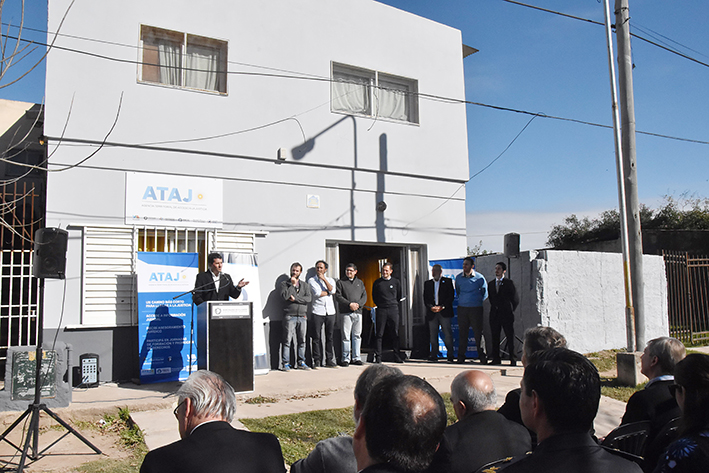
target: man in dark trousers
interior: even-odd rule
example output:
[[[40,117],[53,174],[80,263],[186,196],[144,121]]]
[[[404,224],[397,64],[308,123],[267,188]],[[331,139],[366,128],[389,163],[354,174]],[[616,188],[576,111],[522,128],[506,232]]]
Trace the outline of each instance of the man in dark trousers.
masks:
[[[438,263],[432,267],[432,274],[433,278],[424,283],[424,303],[427,309],[426,320],[428,321],[430,336],[430,350],[429,361],[437,361],[439,354],[438,332],[440,326],[444,335],[444,342],[446,347],[448,363],[454,362],[453,341],[451,326],[451,322],[453,315],[453,303],[455,295],[455,291],[452,279],[442,276],[442,268]]]
[[[504,330],[507,343],[506,345],[510,360],[511,366],[516,366],[516,359],[514,347],[515,338],[514,329],[514,311],[517,307],[519,303],[519,298],[514,283],[509,279],[505,277],[507,267],[504,262],[498,262],[495,267],[495,279],[488,282],[488,297],[490,304],[489,320],[492,334],[492,345],[491,349],[492,363],[497,365],[501,364],[500,352],[500,329]]]
[[[401,285],[398,279],[392,277],[393,267],[391,263],[387,262],[382,266],[381,273],[382,276],[373,283],[372,296],[376,308],[375,315],[376,342],[374,363],[381,363],[383,337],[387,327],[389,327],[389,334],[391,338],[394,352],[394,361],[398,363],[403,363],[399,346],[398,326],[399,324],[399,303],[402,298],[402,292]]]
[[[236,410],[236,401],[233,388],[218,374],[203,369],[192,374],[178,390],[178,405],[174,412],[177,419],[181,440],[149,452],[145,457],[140,469],[141,473],[188,473],[200,472],[221,473],[237,471],[243,473],[285,473],[285,467],[279,440],[273,435],[268,433],[258,433],[235,429],[230,425]]]
[[[530,435],[525,427],[507,419],[495,411],[497,395],[492,379],[486,373],[476,370],[468,370],[462,372],[455,377],[451,385],[451,400],[458,422],[447,427],[440,447],[434,457],[429,473],[470,473],[489,463],[506,457],[524,454],[531,450]]]
[[[345,278],[337,281],[335,298],[339,305],[339,311],[342,317],[341,333],[342,337],[342,358],[341,365],[347,367],[351,363],[355,365],[362,365],[361,354],[362,310],[367,300],[367,294],[364,283],[357,276],[357,266],[353,263],[348,263],[345,269]]]
[[[534,354],[526,367],[521,384],[520,408],[524,424],[536,433],[539,442],[532,454],[516,457],[510,461],[506,460],[494,466],[504,473],[534,473],[538,472],[553,473],[581,472],[588,473],[642,473],[639,465],[622,457],[622,452],[615,452],[598,444],[590,434],[598,410],[601,394],[601,385],[598,371],[590,361],[580,354],[564,348],[555,348]]]
[[[223,264],[222,255],[218,253],[210,253],[208,256],[208,270],[197,275],[195,285],[195,291],[193,294],[193,304],[198,305],[206,301],[228,301],[230,296],[235,299],[239,297],[241,293],[241,289],[249,283],[242,278],[235,286],[232,279],[227,273],[222,273],[222,266]]]

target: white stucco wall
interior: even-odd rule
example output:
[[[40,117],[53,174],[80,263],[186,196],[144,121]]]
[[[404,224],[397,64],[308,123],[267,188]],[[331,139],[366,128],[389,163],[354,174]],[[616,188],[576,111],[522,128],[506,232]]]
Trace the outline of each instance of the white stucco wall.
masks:
[[[49,136],[102,141],[115,120],[121,95],[122,103],[117,123],[107,141],[126,144],[142,144],[217,135],[250,129],[291,117],[297,118],[252,131],[207,140],[160,145],[180,152],[106,146],[78,168],[50,173],[48,183],[47,226],[124,224],[125,170],[221,178],[224,182],[224,230],[269,232],[257,241],[263,302],[273,288],[273,283],[295,259],[308,266],[325,256],[325,240],[427,244],[429,258],[444,258],[466,252],[464,190],[438,209],[461,185],[440,179],[465,179],[468,175],[465,104],[419,99],[419,125],[366,118],[352,118],[330,111],[330,82],[250,74],[272,74],[329,79],[332,61],[416,79],[420,93],[464,99],[463,66],[460,31],[370,0],[271,0],[267,2],[166,0],[150,1],[128,0],[120,2],[75,2],[61,28],[56,45],[119,59],[115,61],[53,48],[47,60],[45,135]],[[228,95],[222,96],[137,82],[140,24],[226,40],[229,44],[229,71],[245,73],[228,75]],[[67,259],[67,292],[62,325],[80,324],[82,243],[80,230],[71,230]],[[50,142],[50,168],[79,163],[97,148],[93,146]],[[58,327],[64,283],[47,281],[47,327]],[[70,1],[49,0],[49,31],[56,31]],[[295,161],[292,151],[303,144],[303,133],[313,147],[303,158]],[[389,208],[378,221],[375,209],[378,193],[382,193]],[[322,202],[320,209],[306,209],[306,195],[318,194]],[[420,178],[368,172],[381,169],[384,160],[388,172],[417,174]],[[273,163],[279,148],[287,149],[287,163]],[[193,154],[189,151],[219,153],[227,156]],[[321,166],[356,167],[339,171]]]
[[[508,275],[515,283],[520,293],[520,305],[516,313],[515,332],[521,336],[525,329],[540,324],[553,327],[565,336],[571,348],[583,354],[600,350],[626,347],[625,301],[622,266],[622,255],[613,253],[545,250],[538,252],[522,252],[519,258],[507,258],[502,255],[478,256],[476,268],[489,279],[494,277],[494,267],[497,261],[509,262]],[[646,331],[646,338],[650,339],[668,334],[667,290],[664,263],[661,256],[645,255],[643,261]]]

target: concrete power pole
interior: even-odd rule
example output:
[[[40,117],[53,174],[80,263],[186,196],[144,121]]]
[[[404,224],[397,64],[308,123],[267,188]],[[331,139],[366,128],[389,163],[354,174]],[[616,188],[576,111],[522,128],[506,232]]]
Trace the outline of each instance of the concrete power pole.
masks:
[[[637,187],[635,124],[631,48],[630,40],[628,0],[615,0],[616,34],[618,50],[618,64],[621,125],[624,180],[626,209],[627,215],[629,255],[633,303],[635,314],[636,349],[641,350],[646,345],[644,303],[644,284],[642,258],[643,257],[641,228]]]

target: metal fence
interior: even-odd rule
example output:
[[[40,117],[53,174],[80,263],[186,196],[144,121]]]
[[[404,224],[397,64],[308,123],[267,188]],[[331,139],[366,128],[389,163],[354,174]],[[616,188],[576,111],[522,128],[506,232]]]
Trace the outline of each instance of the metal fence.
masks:
[[[690,255],[689,253],[663,250],[663,256],[667,273],[669,326],[670,335],[684,342],[693,343],[709,340],[709,256]]]

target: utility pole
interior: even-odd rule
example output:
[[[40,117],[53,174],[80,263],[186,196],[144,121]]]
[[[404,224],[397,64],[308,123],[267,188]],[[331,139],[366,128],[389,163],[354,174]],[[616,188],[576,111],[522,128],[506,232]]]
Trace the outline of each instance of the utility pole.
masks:
[[[625,191],[625,197],[628,232],[628,240],[632,293],[635,318],[636,347],[640,349],[645,346],[644,285],[642,258],[643,254],[637,183],[635,124],[632,72],[632,62],[630,38],[628,0],[615,0],[616,36],[618,48],[618,64],[622,144],[623,166],[623,180]]]

